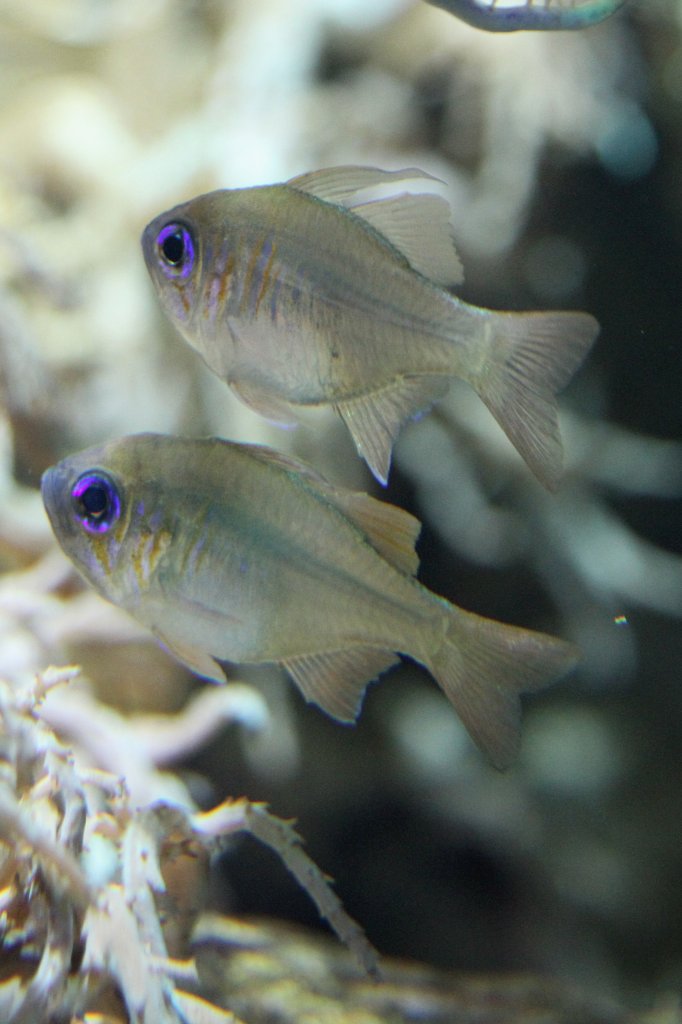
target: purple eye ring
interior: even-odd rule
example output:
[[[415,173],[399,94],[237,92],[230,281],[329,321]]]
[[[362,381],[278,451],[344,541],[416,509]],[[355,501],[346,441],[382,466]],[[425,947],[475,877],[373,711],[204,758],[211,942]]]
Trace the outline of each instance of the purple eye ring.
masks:
[[[188,228],[181,224],[173,222],[164,226],[159,232],[156,239],[156,246],[160,259],[162,269],[167,276],[185,278],[190,274],[193,268],[195,259],[195,249],[192,236]]]
[[[117,487],[107,474],[97,471],[88,471],[80,476],[71,490],[71,497],[76,517],[88,533],[99,534],[107,532],[118,519],[121,511],[121,503]]]

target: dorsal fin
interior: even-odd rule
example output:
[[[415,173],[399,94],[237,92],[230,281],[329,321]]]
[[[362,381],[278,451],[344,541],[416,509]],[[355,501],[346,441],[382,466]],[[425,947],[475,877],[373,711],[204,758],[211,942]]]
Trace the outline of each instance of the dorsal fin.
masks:
[[[461,284],[464,278],[462,264],[455,250],[451,226],[449,222],[450,208],[445,198],[429,193],[416,194],[403,193],[399,195],[367,202],[349,205],[349,209],[369,223],[404,255],[413,268],[436,283],[443,285]]]
[[[413,576],[419,567],[419,558],[414,548],[421,529],[420,521],[404,510],[384,502],[379,501],[362,492],[337,491],[332,488],[328,498],[357,525],[367,537],[371,544],[388,562],[400,571]]]
[[[314,487],[321,489],[334,489],[332,485],[316,470],[307,463],[289,454],[276,450],[264,445],[247,443],[237,443],[231,442],[232,447],[238,447],[247,452],[253,458],[276,467],[284,471],[294,473],[303,478]]]
[[[253,445],[241,445],[255,458],[301,477],[309,487],[321,495],[357,526],[376,550],[392,565],[400,571],[413,576],[419,567],[419,559],[414,549],[421,527],[420,521],[405,510],[378,500],[363,492],[351,491],[335,487],[310,466],[294,457],[263,446]]]
[[[347,205],[347,200],[359,191],[388,183],[416,179],[441,180],[418,168],[408,168],[395,171],[388,171],[372,167],[348,165],[325,168],[306,173],[293,178],[285,183],[289,186],[308,193],[322,200],[341,205]]]
[[[324,201],[345,207],[361,217],[403,254],[413,268],[438,284],[447,285],[460,284],[463,280],[463,270],[453,242],[449,205],[445,199],[432,193],[413,193],[405,192],[365,202],[355,202],[354,197],[358,192],[392,183],[398,184],[411,179],[439,180],[429,173],[416,168],[388,171],[376,168],[349,165],[322,169],[298,176],[288,181],[287,185],[310,194]]]

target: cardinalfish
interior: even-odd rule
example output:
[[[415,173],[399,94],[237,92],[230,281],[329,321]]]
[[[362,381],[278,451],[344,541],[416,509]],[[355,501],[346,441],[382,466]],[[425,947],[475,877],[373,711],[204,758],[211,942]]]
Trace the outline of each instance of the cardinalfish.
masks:
[[[493,0],[426,0],[431,4],[446,10],[474,27],[494,32],[508,32],[520,30],[548,30],[581,29],[601,22],[622,6],[625,0],[539,0],[519,0],[506,4]]]
[[[358,450],[380,483],[387,480],[393,443],[403,423],[426,410],[445,394],[454,376],[473,386],[540,481],[553,490],[561,474],[562,454],[555,393],[568,382],[594,340],[599,327],[592,316],[578,312],[499,313],[461,302],[444,287],[462,282],[462,268],[452,243],[448,202],[433,194],[399,193],[364,202],[358,193],[375,186],[432,176],[415,168],[393,172],[350,166],[312,172],[278,185],[211,192],[155,217],[142,236],[143,253],[162,306],[182,335],[245,403],[276,424],[295,424],[304,407],[332,406],[348,427]]]
[[[287,671],[306,698],[343,723],[356,720],[367,684],[394,664],[402,652],[429,669],[473,738],[499,768],[510,763],[518,744],[521,690],[534,690],[566,673],[577,661],[577,648],[561,639],[487,619],[462,609],[429,591],[414,578],[419,563],[414,547],[421,524],[408,513],[371,497],[331,485],[310,466],[267,448],[215,439],[190,439],[144,434],[122,438],[65,459],[42,476],[42,496],[56,537],[81,574],[103,596],[133,614],[184,665],[206,679],[225,681],[221,660],[236,663],[276,663]]]

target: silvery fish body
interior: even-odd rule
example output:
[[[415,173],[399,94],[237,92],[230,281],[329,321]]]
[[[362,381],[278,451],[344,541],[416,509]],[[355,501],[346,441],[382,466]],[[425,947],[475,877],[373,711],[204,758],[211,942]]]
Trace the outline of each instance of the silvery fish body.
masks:
[[[398,651],[409,655],[432,672],[476,741],[498,765],[508,764],[518,744],[519,691],[534,689],[564,673],[576,660],[575,647],[559,639],[498,623],[464,611],[428,591],[413,577],[419,564],[414,547],[420,524],[410,514],[365,495],[332,486],[307,465],[265,448],[212,439],[185,439],[148,434],[122,438],[70,457],[44,473],[42,496],[56,537],[81,573],[103,596],[133,614],[183,663],[202,676],[223,681],[224,673],[216,659],[240,663],[277,663],[287,670],[307,698],[341,721],[355,720],[367,683],[396,661]]]
[[[332,406],[345,421],[362,456],[382,483],[387,479],[393,442],[403,423],[428,408],[446,393],[452,376],[466,380],[477,391],[539,479],[551,489],[559,482],[562,457],[555,393],[567,383],[597,335],[597,322],[585,313],[497,313],[467,304],[452,296],[444,286],[462,281],[461,265],[453,247],[446,200],[432,194],[400,194],[362,202],[369,188],[430,175],[415,169],[391,172],[361,167],[339,167],[303,175],[284,184],[214,192],[195,198],[154,219],[143,232],[143,254],[163,308],[184,337],[244,402],[275,423],[295,423],[303,407]]]
[[[625,0],[548,0],[542,5],[530,0],[518,0],[514,3],[500,4],[495,0],[428,0],[426,1],[449,12],[475,27],[494,32],[508,32],[522,30],[551,30],[582,29],[600,23],[622,6]]]

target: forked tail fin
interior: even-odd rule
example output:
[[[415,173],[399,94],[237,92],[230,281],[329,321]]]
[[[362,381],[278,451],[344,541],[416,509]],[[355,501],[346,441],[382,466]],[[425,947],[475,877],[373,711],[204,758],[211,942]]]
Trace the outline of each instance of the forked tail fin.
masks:
[[[519,696],[521,692],[535,690],[557,679],[573,668],[579,659],[579,652],[575,645],[542,633],[503,624],[450,606],[452,614],[451,622],[440,650],[430,658],[428,666],[477,745],[487,754],[497,768],[508,767],[519,747],[521,707]]]
[[[558,410],[555,394],[568,384],[596,337],[600,326],[590,314],[578,312],[499,313],[490,311],[489,316],[489,355],[479,377],[471,381],[478,393],[537,478],[550,490],[556,489],[562,472],[563,453],[558,421]]]

